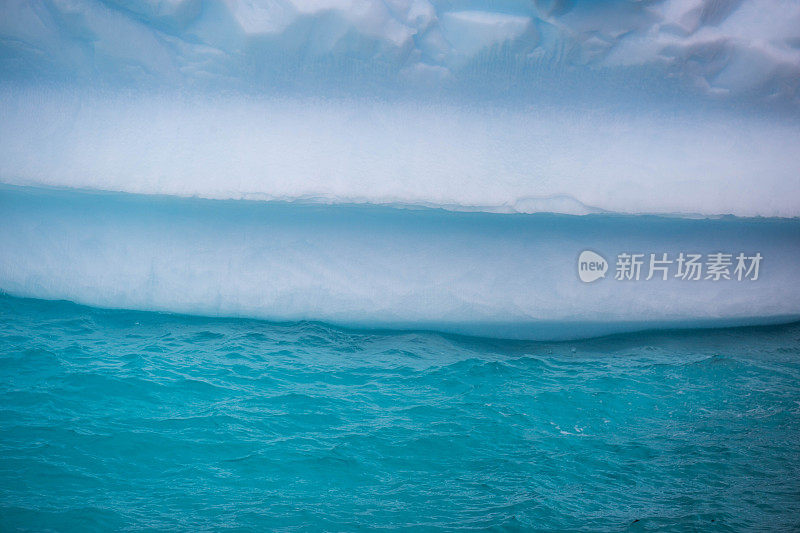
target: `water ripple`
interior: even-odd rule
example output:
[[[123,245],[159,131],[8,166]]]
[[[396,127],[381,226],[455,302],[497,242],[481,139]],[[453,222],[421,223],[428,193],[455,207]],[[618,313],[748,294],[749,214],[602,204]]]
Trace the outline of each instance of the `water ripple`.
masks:
[[[482,530],[796,530],[800,523],[800,324],[769,328],[645,333],[566,343],[511,342],[420,333],[351,332],[316,323],[283,324],[90,309],[69,303],[0,298],[0,529],[110,530],[119,529],[217,530],[222,529],[305,531],[369,529]]]

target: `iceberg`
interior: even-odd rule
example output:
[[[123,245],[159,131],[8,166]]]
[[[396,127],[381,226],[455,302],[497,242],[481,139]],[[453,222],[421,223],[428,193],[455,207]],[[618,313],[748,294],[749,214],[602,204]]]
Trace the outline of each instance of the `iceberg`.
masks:
[[[327,203],[403,204],[501,212],[600,212],[794,217],[800,214],[800,164],[794,154],[800,142],[800,5],[791,1],[688,0],[583,2],[556,0],[455,3],[423,0],[225,1],[12,1],[0,4],[0,180],[4,183],[230,199],[314,199]]]
[[[575,214],[597,212],[794,217],[800,214],[800,163],[794,155],[800,142],[800,5],[792,1],[689,0],[582,2],[559,0],[489,3],[416,0],[232,1],[12,1],[0,3],[0,179],[3,183],[233,199],[315,199],[328,203],[404,204],[500,212],[556,211]]]
[[[435,329],[456,333],[523,338],[569,338],[652,327],[769,323],[800,317],[800,295],[795,288],[800,209],[800,4],[790,0],[666,0],[447,2],[438,0],[176,1],[8,0],[0,4],[0,290],[16,296],[70,300],[95,306],[286,320],[322,320],[346,326]],[[764,258],[758,280],[711,279],[617,280],[617,261],[628,253],[646,260],[667,257],[674,269],[679,257],[731,255],[727,277],[735,277],[736,257]],[[583,251],[595,270],[581,277],[576,269]]]

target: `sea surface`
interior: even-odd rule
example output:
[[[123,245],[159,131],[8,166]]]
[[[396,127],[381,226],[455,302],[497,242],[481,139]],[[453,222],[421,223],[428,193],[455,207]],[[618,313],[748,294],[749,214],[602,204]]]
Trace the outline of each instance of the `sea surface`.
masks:
[[[67,303],[0,296],[0,530],[252,530],[303,531],[376,530],[633,530],[792,531],[800,529],[800,324],[752,328],[647,332],[559,343],[506,341],[444,335],[432,332],[354,331],[311,322],[283,323],[97,309]]]

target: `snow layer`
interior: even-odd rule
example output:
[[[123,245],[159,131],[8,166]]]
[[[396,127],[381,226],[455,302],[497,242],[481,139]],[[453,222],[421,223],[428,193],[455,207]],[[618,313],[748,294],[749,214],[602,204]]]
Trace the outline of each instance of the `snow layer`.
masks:
[[[301,199],[330,203],[352,202],[441,206],[451,209],[514,212],[549,211],[580,214],[605,210],[626,213],[734,214],[744,216],[800,216],[800,126],[797,122],[723,113],[618,112],[601,108],[503,107],[382,101],[258,98],[189,98],[130,96],[93,97],[40,90],[0,93],[0,182],[214,198]]]
[[[0,0],[0,182],[217,198],[301,199],[321,201],[440,206],[458,210],[657,213],[800,216],[800,104],[800,2],[779,0],[519,1],[366,0],[262,1],[176,0],[172,1]]]
[[[800,75],[800,4],[794,0],[611,0],[605,1],[549,0],[491,2],[436,0],[128,0],[5,0],[0,3],[0,69],[3,79],[39,79],[43,77],[120,81],[149,81],[232,87],[265,87],[279,84],[338,78],[392,85],[438,85],[449,80],[470,83],[502,77],[525,90],[537,79],[541,86],[566,85],[565,74],[592,72],[655,89],[668,76],[683,86],[710,95],[754,95],[761,99],[797,101]],[[641,72],[650,71],[656,78],[644,81]]]
[[[436,329],[450,332],[523,338],[567,338],[655,327],[770,323],[800,317],[800,284],[796,283],[800,252],[800,221],[781,219],[694,219],[645,216],[460,213],[433,209],[398,209],[385,207],[300,205],[274,202],[222,201],[20,188],[0,186],[0,289],[16,296],[70,300],[96,306],[286,320],[314,319],[350,326]],[[673,258],[679,253],[760,253],[763,257],[758,280],[685,281],[680,279],[627,281],[613,280],[616,255],[622,252],[668,254]],[[587,248],[603,255],[611,264],[607,277],[588,284],[578,280],[577,258]]]

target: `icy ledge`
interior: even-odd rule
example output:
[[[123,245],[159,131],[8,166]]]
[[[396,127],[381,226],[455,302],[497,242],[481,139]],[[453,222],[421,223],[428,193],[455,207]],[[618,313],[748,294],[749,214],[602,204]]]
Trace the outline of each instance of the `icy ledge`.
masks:
[[[103,96],[54,90],[0,90],[0,183],[226,199],[299,200],[315,202],[436,206],[454,210],[477,210],[501,212],[556,212],[579,214],[597,212],[800,217],[800,123],[771,116],[687,111],[624,112],[611,107],[489,106],[356,100],[219,97]]]
[[[645,216],[464,213],[430,209],[408,210],[374,206],[297,205],[273,202],[221,201],[108,193],[58,191],[2,186],[0,190],[0,290],[16,296],[68,300],[101,307],[178,312],[201,315],[254,317],[280,321],[317,320],[346,326],[403,329],[427,329],[475,335],[537,339],[575,338],[638,329],[772,323],[800,319],[800,284],[796,283],[800,252],[800,219],[697,219]],[[615,280],[621,254],[642,254],[639,276]],[[700,254],[701,276],[680,277],[676,261],[680,254]],[[603,278],[596,268],[580,269],[584,251],[600,255],[609,263]],[[729,254],[725,275],[713,276],[714,254]],[[750,258],[737,276],[738,256],[759,257],[757,273]],[[674,263],[656,263],[651,277],[650,254]]]

